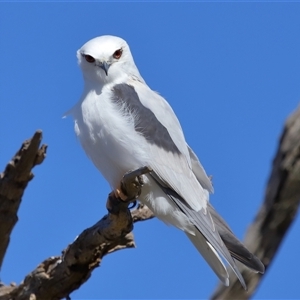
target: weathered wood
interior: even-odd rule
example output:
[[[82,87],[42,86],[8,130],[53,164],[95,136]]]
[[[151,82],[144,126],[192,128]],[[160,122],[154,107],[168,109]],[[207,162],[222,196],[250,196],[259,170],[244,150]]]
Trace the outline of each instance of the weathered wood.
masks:
[[[273,259],[288,229],[292,223],[297,213],[300,202],[300,106],[287,120],[280,139],[278,149],[273,162],[273,166],[267,186],[263,203],[257,214],[253,223],[248,230],[246,236],[244,243],[250,251],[260,258],[266,267],[266,272]],[[230,286],[227,288],[220,284],[210,299],[249,299],[253,294],[258,286],[263,275],[252,272],[250,270],[239,264],[240,269],[248,287],[248,291],[244,291],[237,279],[231,271],[230,276]]]
[[[62,255],[48,258],[39,265],[36,269],[26,276],[24,280],[20,285],[10,286],[0,286],[0,300],[19,299],[19,300],[32,299],[55,299],[68,298],[70,293],[79,288],[83,283],[87,281],[94,269],[99,266],[103,257],[108,254],[122,249],[135,247],[134,238],[131,232],[133,228],[133,219],[137,222],[152,217],[146,214],[147,207],[140,205],[133,211],[133,218],[128,207],[131,201],[125,202],[115,197],[115,192],[111,192],[108,198],[107,205],[109,209],[109,213],[93,226],[83,231],[72,244],[62,251]],[[141,175],[149,171],[149,168],[142,168],[134,172],[134,177],[126,175],[122,182],[123,190],[129,199],[136,199],[141,191],[142,181],[137,179]]]
[[[47,146],[43,144],[40,148],[40,144],[42,137],[42,131],[37,131],[32,138],[24,142],[19,150],[7,165],[3,173],[0,174],[0,250],[0,267],[1,267],[8,245],[9,245],[10,235],[14,227],[18,220],[17,214],[23,194],[26,188],[28,183],[34,176],[31,171],[34,166],[42,163],[46,155]]]

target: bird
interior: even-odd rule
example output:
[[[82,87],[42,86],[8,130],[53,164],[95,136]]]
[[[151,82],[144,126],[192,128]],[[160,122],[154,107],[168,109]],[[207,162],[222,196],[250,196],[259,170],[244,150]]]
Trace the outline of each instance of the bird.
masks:
[[[180,123],[169,103],[160,95],[148,86],[136,66],[128,44],[124,39],[116,36],[104,35],[94,38],[85,43],[77,52],[78,63],[83,75],[84,85],[82,94],[79,100],[69,112],[73,116],[75,132],[85,152],[110,185],[113,190],[120,191],[120,183],[124,175],[131,170],[147,166],[152,172],[143,175],[143,185],[139,201],[149,207],[156,217],[165,223],[174,226],[184,232],[224,285],[229,286],[229,276],[225,263],[229,265],[238,278],[245,290],[246,284],[234,260],[240,261],[255,272],[264,273],[264,264],[241,243],[224,220],[217,212],[209,201],[209,196],[214,190],[212,183],[195,153],[187,143]]]

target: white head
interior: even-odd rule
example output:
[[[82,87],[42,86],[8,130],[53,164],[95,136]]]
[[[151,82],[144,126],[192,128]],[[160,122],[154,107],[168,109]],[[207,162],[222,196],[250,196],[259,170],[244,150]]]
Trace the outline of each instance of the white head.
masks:
[[[82,70],[85,81],[91,82],[95,82],[102,85],[108,83],[116,82],[124,79],[124,76],[131,75],[135,76],[141,79],[138,69],[136,67],[128,45],[125,40],[114,36],[105,35],[93,39],[84,44],[77,52],[78,62]]]

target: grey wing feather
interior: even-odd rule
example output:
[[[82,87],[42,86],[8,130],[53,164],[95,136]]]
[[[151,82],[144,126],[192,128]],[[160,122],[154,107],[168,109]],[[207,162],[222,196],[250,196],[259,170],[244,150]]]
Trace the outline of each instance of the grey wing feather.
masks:
[[[233,259],[232,258],[230,253],[224,244],[218,232],[216,229],[213,221],[209,211],[207,209],[206,214],[204,208],[197,212],[186,205],[186,201],[175,192],[169,188],[164,185],[164,184],[154,172],[151,173],[152,178],[156,181],[166,194],[177,206],[183,213],[185,213],[197,229],[218,253],[220,253],[223,257],[228,263],[238,278],[245,290],[247,289],[245,282]]]
[[[242,244],[235,236],[228,225],[222,217],[218,214],[210,203],[208,205],[208,211],[210,212],[216,227],[219,233],[221,238],[228,249],[232,257],[238,260],[245,265],[251,269],[262,274],[264,273],[265,269],[263,263]]]
[[[133,87],[127,84],[118,84],[113,87],[113,95],[112,102],[118,105],[120,109],[123,109],[124,113],[126,113],[133,116],[135,120],[134,125],[135,131],[140,133],[147,141],[149,143],[163,149],[167,152],[171,152],[180,155],[181,153],[180,151],[174,143],[168,131],[158,120],[153,112],[141,103],[138,95]]]
[[[206,215],[202,210],[198,212],[192,210],[186,206],[180,201],[180,197],[176,198],[172,197],[173,200],[180,209],[193,221],[194,225],[218,253],[220,253],[228,263],[238,278],[242,285],[245,290],[247,289],[245,282],[233,259],[232,258],[230,253],[225,245],[221,239],[219,234],[217,230],[213,231],[208,227],[211,226],[210,213],[207,211]]]
[[[209,201],[208,205],[208,209],[213,219],[215,225],[222,239],[230,253],[232,257],[238,260],[251,269],[255,271],[260,273],[264,273],[265,268],[261,261],[246,248],[236,237],[228,225],[223,218],[219,215]],[[210,192],[213,192],[213,188],[210,179],[208,178],[204,169],[196,155],[190,147],[188,146],[189,151],[191,159],[192,167],[197,179],[202,186]]]
[[[206,261],[221,281],[225,286],[229,286],[229,276],[226,268],[219,255],[211,245],[207,241],[203,235],[197,230],[195,230],[194,235],[190,234],[191,233],[186,232],[187,237],[188,237],[196,248]]]
[[[191,160],[192,168],[193,171],[197,179],[204,189],[208,190],[211,193],[215,192],[214,191],[211,181],[208,177],[203,167],[198,158],[194,152],[191,148],[191,147],[187,145],[188,147],[189,152]]]
[[[153,169],[152,176],[167,195],[188,218],[193,222],[195,227],[199,231],[198,237],[190,237],[196,246],[197,242],[199,247],[203,253],[204,240],[207,240],[209,246],[221,254],[229,264],[239,279],[244,288],[246,288],[245,283],[232,257],[238,259],[251,265],[253,269],[261,270],[261,266],[257,267],[253,266],[250,262],[252,258],[244,247],[240,247],[241,243],[238,244],[232,232],[226,223],[215,211],[211,205],[208,210],[204,209],[205,205],[198,211],[194,210],[199,200],[199,204],[208,199],[208,191],[213,193],[213,188],[210,180],[196,155],[192,150],[185,142],[183,136],[181,137],[181,128],[171,111],[163,120],[155,105],[150,109],[140,100],[146,98],[143,89],[139,89],[139,96],[133,86],[126,84],[120,84],[113,87],[113,96],[112,100],[124,113],[134,117],[134,124],[135,130],[143,136],[151,146],[148,150],[152,152],[152,159],[151,166]],[[226,281],[226,275],[222,270],[223,266],[214,259],[209,249],[206,256],[208,257],[209,263],[217,273],[221,280]],[[157,95],[151,92],[152,100],[158,105],[166,105]],[[190,199],[193,195],[203,199],[202,200]],[[195,183],[191,177],[192,172],[196,178]],[[181,194],[190,196],[187,199],[182,197]],[[201,236],[205,237],[201,242]],[[188,168],[190,163],[191,169]],[[195,192],[189,193],[190,190]],[[140,95],[144,95],[141,99]]]

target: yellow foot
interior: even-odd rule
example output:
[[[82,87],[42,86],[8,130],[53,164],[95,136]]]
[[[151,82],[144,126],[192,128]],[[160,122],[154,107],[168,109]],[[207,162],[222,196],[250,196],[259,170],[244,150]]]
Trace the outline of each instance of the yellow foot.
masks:
[[[120,190],[122,189],[116,188],[118,189],[114,190],[115,197],[121,199],[123,201],[127,201],[128,197]]]

